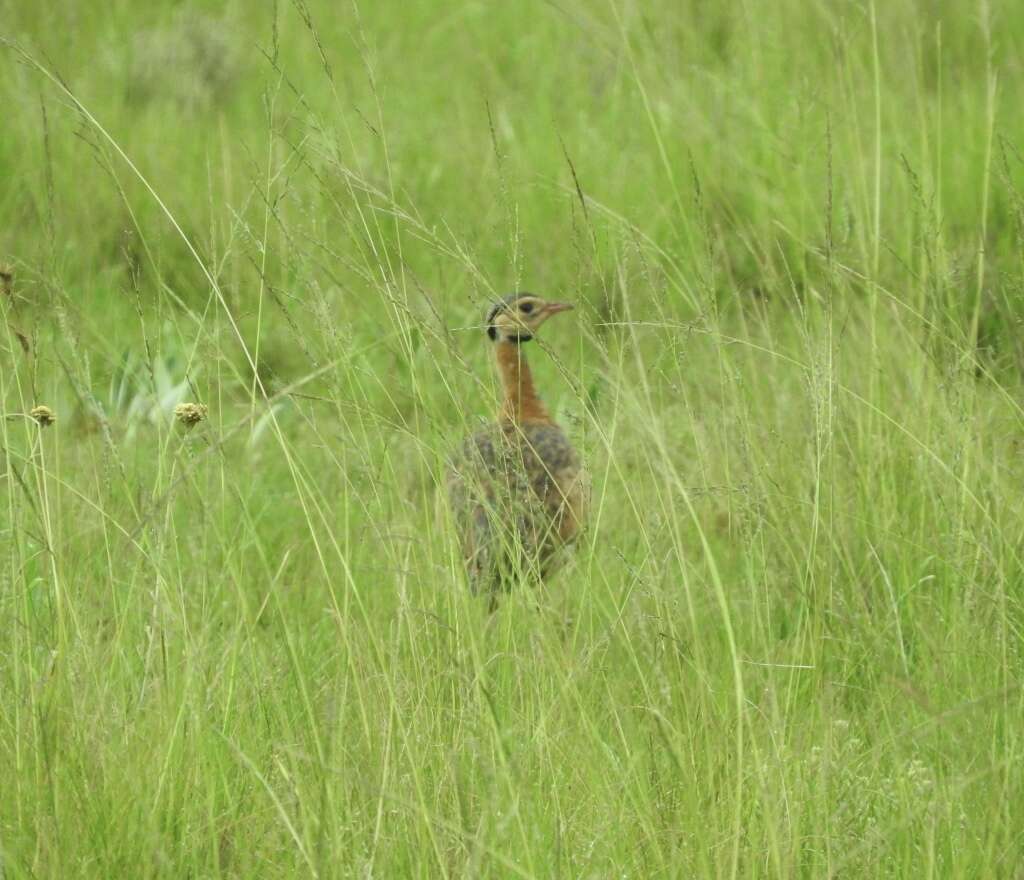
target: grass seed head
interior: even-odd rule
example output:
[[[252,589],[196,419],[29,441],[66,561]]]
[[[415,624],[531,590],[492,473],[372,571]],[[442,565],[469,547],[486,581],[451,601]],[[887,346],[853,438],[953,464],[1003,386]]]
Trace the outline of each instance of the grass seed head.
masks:
[[[207,416],[208,409],[206,405],[193,403],[181,403],[176,406],[174,412],[176,419],[189,430],[197,424],[205,420]]]
[[[49,407],[45,405],[37,405],[29,413],[30,417],[35,420],[40,427],[47,427],[53,424],[56,420],[56,416],[53,410]]]
[[[0,263],[0,294],[10,297],[13,291],[14,271],[12,265],[5,263]]]

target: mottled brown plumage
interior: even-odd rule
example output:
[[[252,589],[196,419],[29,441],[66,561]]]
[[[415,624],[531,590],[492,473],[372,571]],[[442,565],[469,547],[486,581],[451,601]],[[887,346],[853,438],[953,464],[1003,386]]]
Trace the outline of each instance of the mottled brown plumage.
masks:
[[[586,498],[585,475],[578,456],[563,431],[552,419],[536,393],[522,347],[547,318],[572,306],[548,302],[529,294],[515,294],[495,306],[487,316],[488,334],[493,343],[504,393],[497,423],[467,439],[448,475],[448,494],[473,591],[491,595],[493,604],[498,591],[507,589],[520,577],[543,578],[555,568],[562,549],[576,537],[582,525]]]

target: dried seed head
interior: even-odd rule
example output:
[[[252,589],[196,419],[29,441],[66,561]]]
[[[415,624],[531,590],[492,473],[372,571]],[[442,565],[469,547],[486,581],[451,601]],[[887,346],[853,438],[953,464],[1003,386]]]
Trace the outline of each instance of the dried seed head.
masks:
[[[13,265],[5,263],[0,263],[0,294],[8,296],[12,295],[14,275]]]
[[[174,412],[175,416],[180,423],[190,429],[200,422],[206,419],[208,410],[206,405],[193,403],[181,403],[176,406]]]
[[[30,417],[36,421],[39,426],[44,428],[53,424],[56,420],[56,416],[54,412],[50,407],[43,405],[38,405],[29,412]]]

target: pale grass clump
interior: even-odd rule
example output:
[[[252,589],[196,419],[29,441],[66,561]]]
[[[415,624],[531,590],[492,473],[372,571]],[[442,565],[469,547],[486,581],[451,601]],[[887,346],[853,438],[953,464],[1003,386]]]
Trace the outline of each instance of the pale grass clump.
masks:
[[[184,109],[197,110],[216,105],[227,98],[239,73],[239,54],[234,38],[235,28],[232,22],[205,15],[183,7],[169,23],[146,30],[136,35],[131,44],[131,62],[128,84],[131,98],[141,102],[167,97]]]
[[[188,430],[190,430],[201,422],[207,418],[208,409],[207,405],[190,402],[186,402],[175,405],[174,415],[178,422]]]
[[[56,421],[56,414],[49,406],[43,405],[37,405],[31,409],[29,415],[39,426],[44,428],[53,425]]]

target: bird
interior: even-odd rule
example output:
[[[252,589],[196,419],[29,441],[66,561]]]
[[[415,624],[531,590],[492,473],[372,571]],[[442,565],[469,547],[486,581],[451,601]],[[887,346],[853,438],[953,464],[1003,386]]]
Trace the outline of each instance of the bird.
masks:
[[[466,439],[451,463],[446,481],[448,498],[472,592],[488,596],[491,612],[497,608],[500,595],[510,590],[517,581],[542,581],[560,566],[566,548],[581,534],[586,513],[588,479],[578,453],[538,396],[523,348],[550,317],[574,309],[571,303],[549,301],[525,291],[505,296],[487,312],[485,324],[502,386],[502,398],[496,422]]]

